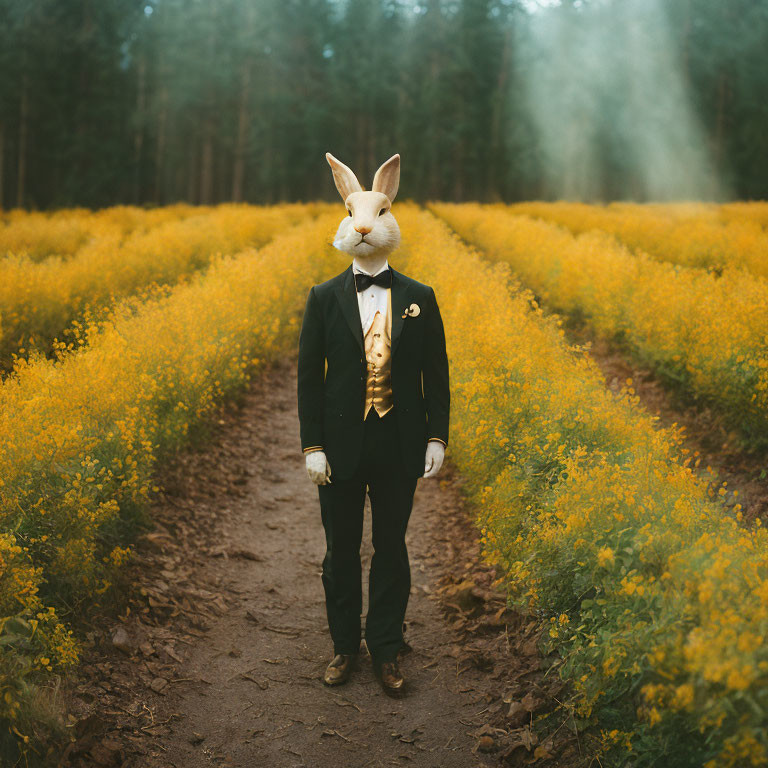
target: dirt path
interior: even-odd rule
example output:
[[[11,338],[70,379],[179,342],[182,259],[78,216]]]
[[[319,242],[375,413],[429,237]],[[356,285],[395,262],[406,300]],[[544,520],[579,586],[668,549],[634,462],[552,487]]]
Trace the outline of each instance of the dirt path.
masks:
[[[61,765],[139,767],[258,766],[330,768],[405,765],[442,768],[498,765],[500,756],[532,759],[538,742],[530,729],[530,711],[543,707],[547,696],[535,683],[542,676],[533,623],[511,627],[516,618],[504,609],[504,597],[490,587],[493,574],[480,563],[475,532],[462,509],[459,484],[448,465],[439,480],[419,481],[407,537],[413,581],[405,635],[413,650],[401,660],[410,690],[405,698],[395,700],[382,692],[367,655],[361,655],[358,671],[346,686],[329,689],[319,679],[331,654],[320,575],[324,541],[316,488],[307,478],[299,445],[295,395],[295,362],[287,360],[254,382],[241,408],[225,411],[206,449],[185,454],[163,475],[165,494],[151,514],[158,527],[143,539],[131,578],[145,593],[120,620],[95,621],[91,636],[94,643],[68,696],[79,740],[62,759]],[[364,538],[364,596],[370,555],[370,514],[367,508]],[[524,710],[519,707],[513,723],[505,719],[510,702],[526,695]]]

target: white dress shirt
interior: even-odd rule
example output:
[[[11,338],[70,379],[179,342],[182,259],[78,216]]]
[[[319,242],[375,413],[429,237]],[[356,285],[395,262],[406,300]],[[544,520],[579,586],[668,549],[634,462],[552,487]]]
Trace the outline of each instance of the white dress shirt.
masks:
[[[363,333],[364,336],[370,327],[377,311],[381,312],[381,314],[386,315],[388,306],[388,288],[373,284],[365,290],[357,292],[357,297]],[[353,272],[357,272],[367,274],[373,276],[384,270],[390,268],[386,259],[383,267],[372,274],[358,265],[357,260],[353,258]]]

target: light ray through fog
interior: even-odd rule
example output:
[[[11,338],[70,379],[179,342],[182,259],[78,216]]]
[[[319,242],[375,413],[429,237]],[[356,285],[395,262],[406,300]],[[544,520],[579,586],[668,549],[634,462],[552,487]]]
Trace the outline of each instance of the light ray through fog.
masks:
[[[714,169],[707,138],[690,103],[678,55],[659,0],[627,0],[617,14],[615,4],[602,2],[544,9],[530,15],[529,39],[521,54],[525,59],[523,86],[527,110],[540,139],[544,192],[549,196],[587,200],[604,199],[615,196],[611,175],[630,179],[630,196],[639,199],[720,198],[729,194]]]

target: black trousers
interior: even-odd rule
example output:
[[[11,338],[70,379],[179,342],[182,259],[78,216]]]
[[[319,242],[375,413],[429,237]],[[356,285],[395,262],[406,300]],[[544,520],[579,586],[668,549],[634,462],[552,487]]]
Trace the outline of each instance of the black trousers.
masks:
[[[372,407],[365,421],[363,448],[359,467],[351,479],[335,481],[331,465],[331,484],[318,486],[322,518],[326,539],[326,553],[323,561],[322,580],[325,593],[327,617],[335,654],[353,654],[359,651],[361,638],[362,582],[360,551],[362,537],[366,488],[371,501],[373,554],[370,567],[368,608],[365,626],[365,641],[375,664],[394,660],[404,642],[402,628],[411,586],[410,567],[405,537],[418,478],[406,475],[399,446],[394,407],[381,418]]]

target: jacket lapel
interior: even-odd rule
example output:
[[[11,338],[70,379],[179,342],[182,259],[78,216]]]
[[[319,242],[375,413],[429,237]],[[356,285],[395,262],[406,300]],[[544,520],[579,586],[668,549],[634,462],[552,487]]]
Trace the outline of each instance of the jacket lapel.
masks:
[[[362,331],[362,327],[356,289],[354,281],[352,263],[342,275],[342,279],[336,287],[335,291],[341,307],[342,313],[360,348],[364,354],[364,341]]]
[[[335,290],[343,315],[361,350],[364,354],[364,342],[352,264],[342,274],[342,278]],[[394,355],[403,328],[404,320],[402,316],[405,308],[409,305],[407,285],[401,274],[389,266],[392,272],[391,299],[391,354]]]
[[[402,317],[405,307],[409,306],[407,287],[406,282],[401,274],[390,267],[392,274],[391,297],[392,318],[391,316],[391,355],[394,356],[404,323],[404,318]]]

